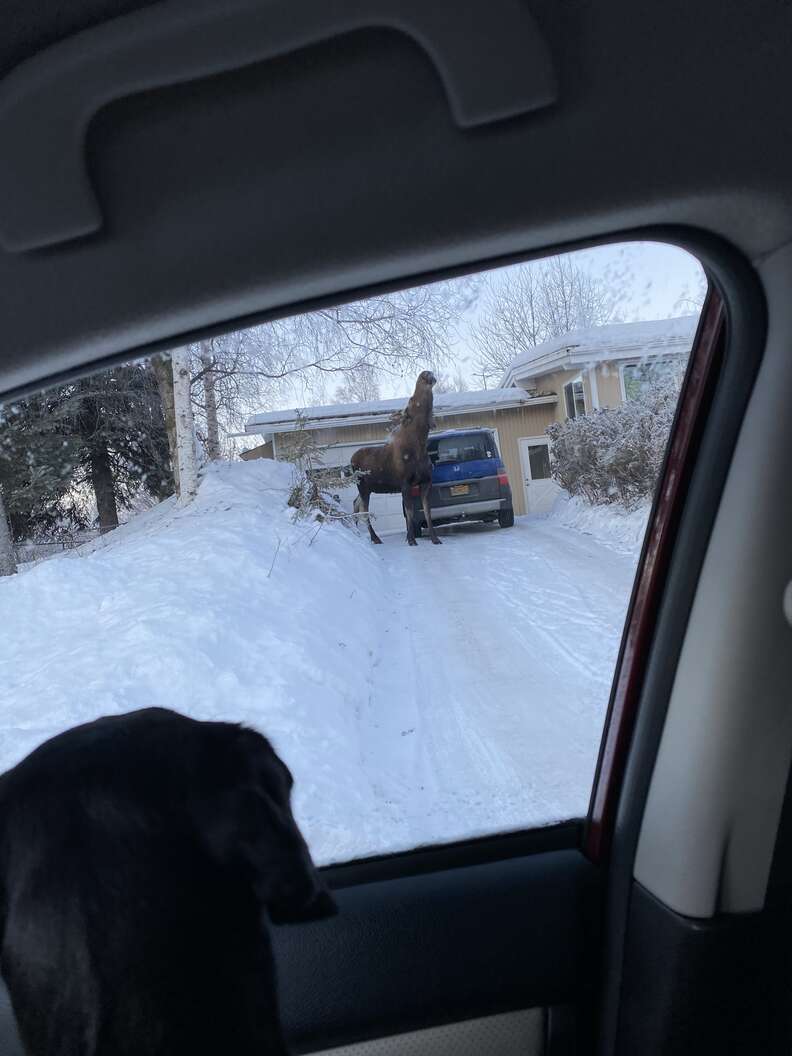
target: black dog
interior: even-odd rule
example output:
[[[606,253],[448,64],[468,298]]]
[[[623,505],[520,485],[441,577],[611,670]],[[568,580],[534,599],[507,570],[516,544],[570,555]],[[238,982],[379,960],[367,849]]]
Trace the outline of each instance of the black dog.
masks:
[[[264,909],[276,923],[316,919],[334,912],[334,903],[316,871],[290,809],[291,775],[263,736],[232,724],[195,721],[163,709],[151,709],[85,724],[46,742],[0,778],[0,970],[7,984],[24,1044],[31,1056],[265,1056],[286,1053],[278,1016],[274,968]]]

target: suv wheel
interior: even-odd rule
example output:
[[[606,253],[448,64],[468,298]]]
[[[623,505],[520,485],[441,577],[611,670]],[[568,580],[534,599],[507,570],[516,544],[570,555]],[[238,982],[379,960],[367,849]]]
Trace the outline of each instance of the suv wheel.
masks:
[[[514,526],[514,511],[511,505],[500,510],[498,514],[498,523],[501,528],[508,528]]]

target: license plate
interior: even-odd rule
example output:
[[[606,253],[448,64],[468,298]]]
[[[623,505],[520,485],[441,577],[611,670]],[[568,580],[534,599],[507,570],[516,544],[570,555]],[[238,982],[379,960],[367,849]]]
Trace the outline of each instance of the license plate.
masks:
[[[451,486],[450,491],[451,496],[457,496],[464,495],[468,494],[470,490],[470,486],[467,484],[461,484],[457,485]]]

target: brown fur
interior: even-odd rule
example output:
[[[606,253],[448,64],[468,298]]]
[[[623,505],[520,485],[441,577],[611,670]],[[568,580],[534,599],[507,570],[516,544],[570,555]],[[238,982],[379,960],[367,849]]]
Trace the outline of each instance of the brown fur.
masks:
[[[421,500],[431,541],[436,544],[441,543],[432,524],[429,497],[431,488],[432,468],[427,452],[427,440],[430,429],[434,426],[432,388],[437,378],[429,371],[424,371],[418,377],[414,392],[401,416],[398,424],[384,446],[360,448],[352,457],[351,465],[358,475],[359,498],[355,501],[355,512],[365,512],[372,543],[382,543],[372,527],[369,512],[370,495],[374,493],[396,494],[401,492],[409,545],[416,545],[411,491],[414,486],[420,487]]]

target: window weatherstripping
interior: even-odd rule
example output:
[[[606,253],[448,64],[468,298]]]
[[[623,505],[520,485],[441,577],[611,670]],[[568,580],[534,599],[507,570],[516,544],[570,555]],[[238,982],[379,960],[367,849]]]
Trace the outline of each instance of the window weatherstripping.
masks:
[[[677,423],[669,441],[666,464],[657,488],[657,495],[648,526],[621,645],[594,781],[583,845],[585,855],[596,864],[604,863],[609,853],[629,744],[636,719],[639,698],[679,515],[685,500],[688,480],[686,470],[694,456],[696,427],[705,404],[706,391],[716,367],[716,352],[724,340],[726,311],[721,295],[711,288],[702,313],[679,403]]]

